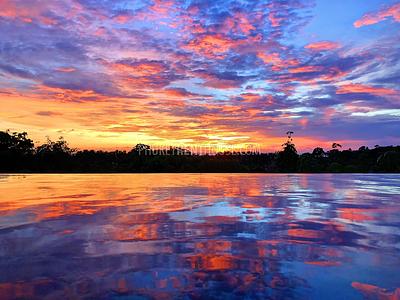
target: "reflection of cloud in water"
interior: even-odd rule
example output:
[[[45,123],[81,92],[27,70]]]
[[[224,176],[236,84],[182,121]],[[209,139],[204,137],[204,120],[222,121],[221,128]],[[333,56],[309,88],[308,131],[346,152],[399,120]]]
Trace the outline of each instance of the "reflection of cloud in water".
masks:
[[[9,176],[0,185],[0,294],[7,298],[53,298],[80,297],[109,298],[132,295],[161,299],[187,295],[194,298],[208,297],[261,298],[265,299],[300,298],[320,299],[332,295],[332,286],[339,290],[337,297],[349,295],[355,299],[368,291],[377,297],[396,297],[399,279],[398,270],[394,267],[399,260],[399,222],[400,204],[397,189],[400,179],[397,175],[334,175],[184,174],[141,175],[43,175]],[[356,282],[367,282],[395,292],[393,293]],[[384,194],[379,192],[380,185],[385,187]],[[366,189],[362,182],[369,182]]]

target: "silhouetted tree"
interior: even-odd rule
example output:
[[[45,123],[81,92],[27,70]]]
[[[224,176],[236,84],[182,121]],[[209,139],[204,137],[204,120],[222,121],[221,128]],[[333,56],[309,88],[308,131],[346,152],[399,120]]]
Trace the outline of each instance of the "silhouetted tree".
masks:
[[[289,131],[285,134],[287,134],[287,142],[282,145],[283,149],[282,151],[278,153],[278,166],[280,171],[287,172],[295,172],[297,169],[298,156],[292,136],[294,133],[293,131]]]
[[[332,145],[332,149],[342,148],[342,145],[337,143],[333,143]]]
[[[168,154],[171,155],[179,155],[177,156],[184,155],[191,155],[191,152],[189,150],[179,147],[170,147],[169,152]]]
[[[133,148],[132,152],[137,155],[142,155],[146,154],[146,151],[149,151],[151,149],[149,145],[142,144],[138,144]]]
[[[297,172],[400,172],[400,146],[377,147],[370,149],[364,145],[354,152],[350,149],[341,151],[339,144],[335,143],[330,151],[325,152],[322,148],[317,147],[310,153],[304,153],[299,156],[293,141],[293,131],[287,131],[287,141],[282,145],[283,149],[276,153],[251,153],[235,151],[229,151],[212,155],[195,155],[183,148],[172,146],[162,152],[152,150],[150,146],[143,144],[138,144],[129,152],[116,150],[112,152],[88,150],[77,151],[70,148],[67,142],[62,138],[56,141],[48,139],[46,143],[35,148],[33,142],[28,137],[26,132],[18,133],[3,130],[0,134],[0,172]]]
[[[388,151],[378,157],[377,162],[377,169],[381,171],[390,172],[400,172],[400,153],[398,152],[392,151]]]
[[[59,138],[56,142],[52,141],[48,136],[47,138],[47,142],[36,148],[36,153],[40,155],[44,155],[52,153],[53,154],[63,154],[70,155],[76,151],[75,149],[70,148],[68,144],[64,139],[63,137],[59,137]]]
[[[314,149],[312,153],[312,155],[316,158],[321,158],[325,156],[325,150],[324,152],[323,148],[318,147]]]
[[[34,149],[34,144],[32,140],[28,138],[28,136],[26,132],[19,133],[15,132],[11,133],[8,129],[7,131],[0,132],[0,171],[13,171],[18,170],[29,171],[30,166],[32,162],[32,157]]]
[[[9,130],[8,130],[4,132],[0,132],[0,151],[11,151],[16,152],[22,154],[30,154],[33,152],[34,148],[34,144],[32,140],[28,138],[28,134],[25,132],[20,133],[14,132],[10,134]]]

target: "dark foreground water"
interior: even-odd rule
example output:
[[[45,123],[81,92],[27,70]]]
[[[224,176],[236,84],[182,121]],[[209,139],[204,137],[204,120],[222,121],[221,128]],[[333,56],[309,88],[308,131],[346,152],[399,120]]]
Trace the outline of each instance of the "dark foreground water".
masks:
[[[142,175],[0,175],[0,299],[263,299],[400,299],[400,175],[301,175],[221,174],[149,174]]]

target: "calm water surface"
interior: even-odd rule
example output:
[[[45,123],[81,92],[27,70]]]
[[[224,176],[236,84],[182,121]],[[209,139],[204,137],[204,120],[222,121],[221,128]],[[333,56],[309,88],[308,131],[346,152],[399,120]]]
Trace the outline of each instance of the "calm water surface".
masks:
[[[249,174],[149,174],[142,175],[0,175],[0,299],[291,299],[400,299],[400,175],[271,175]]]

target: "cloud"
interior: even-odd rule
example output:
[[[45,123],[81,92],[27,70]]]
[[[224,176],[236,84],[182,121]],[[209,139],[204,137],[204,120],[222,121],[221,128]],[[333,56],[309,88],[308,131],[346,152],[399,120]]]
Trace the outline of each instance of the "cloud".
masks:
[[[56,116],[60,116],[63,114],[59,112],[45,111],[38,111],[40,112],[36,112],[36,115],[49,117]]]
[[[334,16],[333,20],[343,25],[327,30],[315,27],[315,1],[301,0],[271,0],[267,1],[239,0],[210,1],[206,0],[173,1],[79,0],[73,1],[3,0],[0,15],[0,84],[2,103],[7,103],[7,112],[0,112],[1,119],[17,126],[43,126],[36,132],[48,132],[59,126],[61,130],[77,129],[70,135],[72,143],[94,143],[94,136],[113,136],[112,142],[101,138],[101,143],[130,145],[133,140],[143,142],[190,141],[194,143],[217,142],[234,143],[240,140],[259,142],[267,148],[279,141],[287,128],[297,129],[300,147],[309,147],[313,141],[327,143],[336,136],[350,144],[353,136],[361,136],[357,143],[365,141],[382,144],[394,135],[395,121],[393,110],[398,109],[399,93],[398,88],[400,52],[397,33],[380,29],[363,38],[356,36],[350,40],[341,30],[348,30],[344,21],[347,15]],[[356,23],[361,26],[389,19],[398,20],[397,6],[393,5],[375,13],[368,14]],[[56,126],[52,122],[53,118],[64,121]],[[22,117],[20,111],[31,112]],[[380,130],[366,130],[372,126]]]
[[[114,69],[120,72],[126,73],[132,76],[146,76],[163,73],[168,70],[168,66],[164,62],[160,61],[151,60],[145,59],[141,60],[131,59],[126,59],[115,62],[113,66]]]
[[[400,22],[400,3],[397,3],[389,7],[384,8],[379,11],[371,13],[366,14],[360,19],[354,22],[354,27],[359,28],[365,26],[376,24],[385,20],[389,18],[391,18],[396,22]]]
[[[188,91],[184,88],[168,88],[164,90],[163,89],[162,93],[169,96],[181,98],[185,98],[202,97],[209,97],[208,95],[204,95],[190,92]]]
[[[71,67],[60,67],[56,69],[56,71],[61,72],[69,73],[71,72],[75,72],[76,70],[75,68]]]
[[[399,93],[400,92],[393,89],[391,89],[380,87],[376,87],[367,85],[359,84],[344,84],[339,86],[336,92],[338,94],[347,94],[362,93],[385,96],[386,95],[395,95]]]
[[[310,66],[304,66],[292,68],[289,69],[289,73],[295,73],[293,74],[302,73],[309,73],[318,72],[324,69],[323,68],[322,66],[314,66],[308,65]]]
[[[336,49],[340,47],[340,44],[335,42],[326,41],[323,41],[319,42],[311,43],[305,46],[305,48],[314,51],[325,51],[332,50]]]
[[[200,55],[204,55],[208,58],[224,58],[227,52],[233,48],[238,46],[243,43],[243,40],[234,40],[228,37],[221,34],[204,34],[198,36],[183,47],[186,50],[188,50]]]

